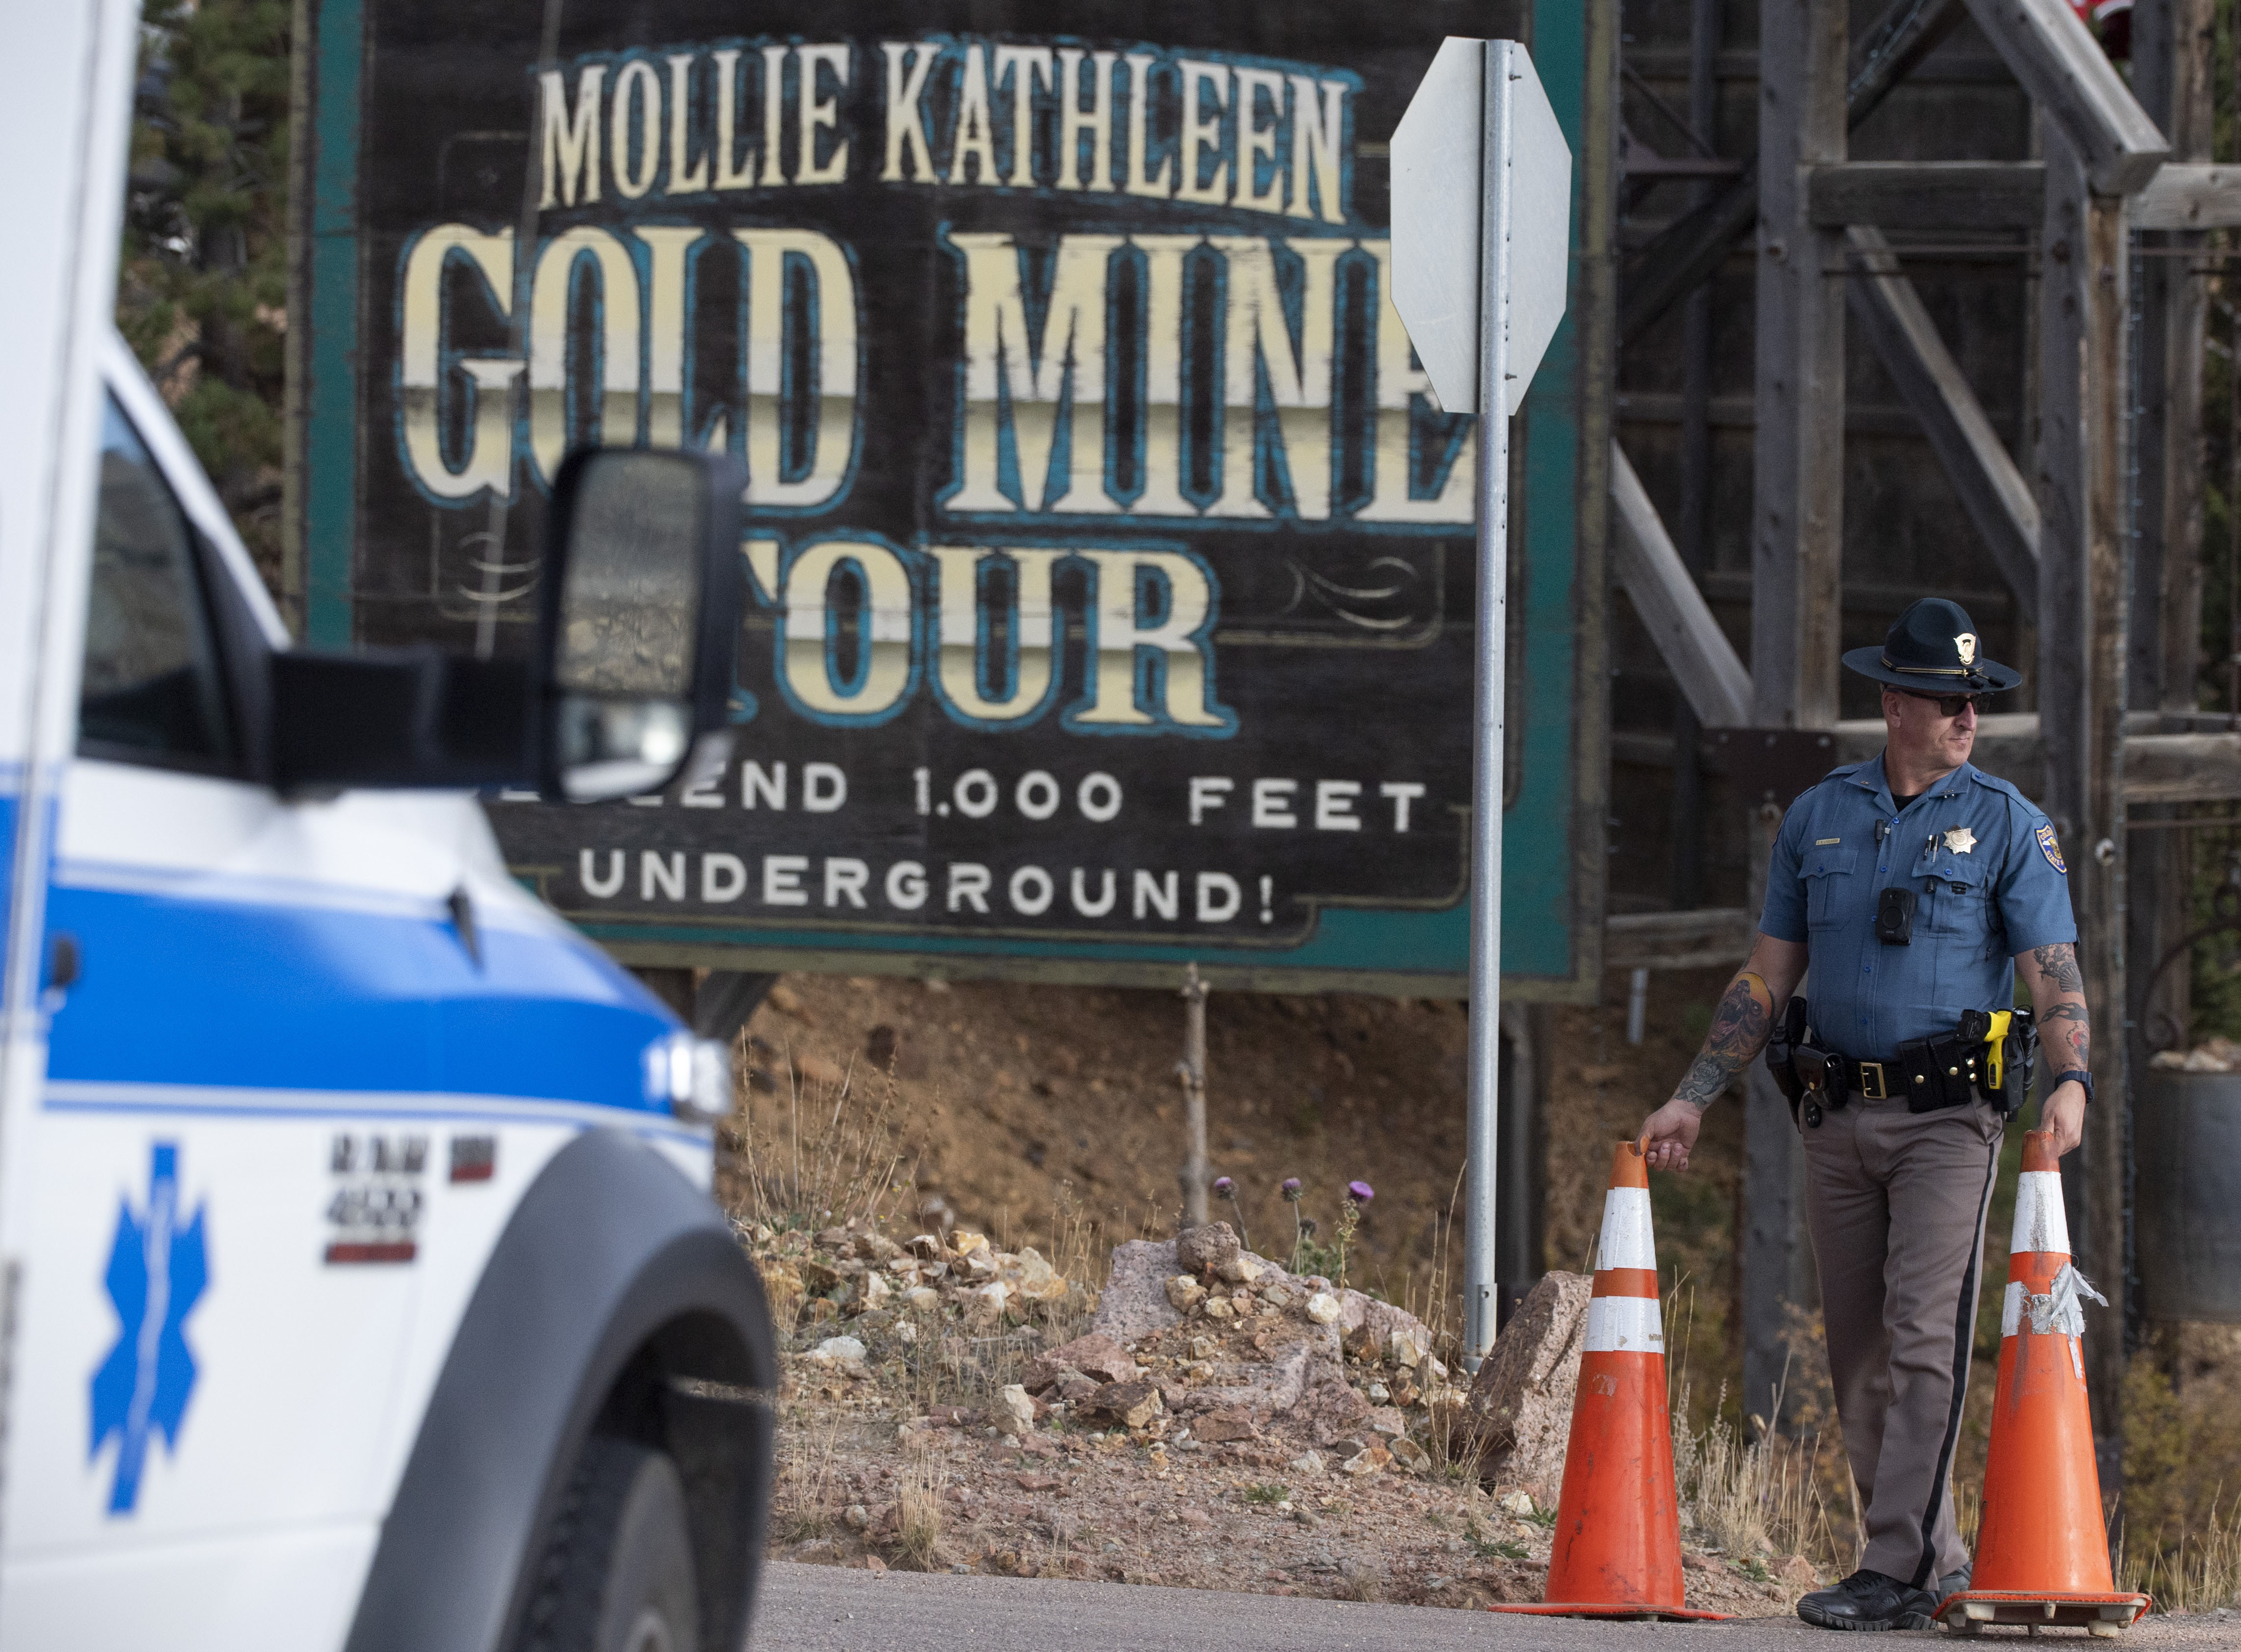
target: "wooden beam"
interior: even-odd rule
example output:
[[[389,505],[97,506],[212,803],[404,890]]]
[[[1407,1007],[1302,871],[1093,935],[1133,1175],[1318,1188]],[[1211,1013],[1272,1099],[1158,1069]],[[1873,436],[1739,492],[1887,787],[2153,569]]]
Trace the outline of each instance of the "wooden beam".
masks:
[[[2091,1055],[2098,1105],[2088,1109],[2072,1226],[2080,1265],[2119,1310],[2105,1329],[2084,1340],[2104,1487],[2120,1488],[2124,1337],[2127,1070],[2123,910],[2126,853],[2124,813],[2126,575],[2121,438],[2128,392],[2129,244],[2124,200],[2092,190],[2090,157],[2072,145],[2064,124],[2043,116],[2042,135],[2048,167],[2048,203],[2041,238],[2039,342],[2040,436],[2036,464],[2042,517],[2038,692],[2047,775],[2039,799],[2052,820],[2067,862],[2085,994],[2097,1027]]]
[[[2195,708],[2201,616],[2204,454],[2203,396],[2208,285],[2198,271],[2205,230],[2187,223],[2144,231],[2137,310],[2137,391],[2133,443],[2137,463],[2127,699],[2131,706],[2188,712]],[[2213,0],[2137,0],[2133,11],[2132,84],[2144,109],[2168,136],[2175,157],[2132,204],[2131,222],[2141,229],[2147,197],[2208,169],[2213,129],[2209,66],[2217,57]],[[2156,980],[2153,1001],[2144,997],[2154,963],[2193,926],[2190,843],[2175,833],[2155,831],[2128,837],[2126,926],[2131,1062],[2144,1063],[2150,1054],[2144,1031],[2161,1022],[2184,1027],[2191,1019],[2190,972],[2171,969]],[[2137,784],[2144,755],[2132,744],[2126,752],[2125,803],[2162,812]],[[2235,206],[2241,207],[2241,174],[2226,168]],[[2180,217],[2198,217],[2199,195]]]
[[[1716,727],[1746,726],[1752,721],[1753,692],[1749,676],[1702,596],[1623,451],[1615,440],[1611,445],[1612,498],[1615,508],[1615,573],[1702,725]]]
[[[1753,224],[1761,200],[1755,159],[1743,176],[1711,202],[1677,223],[1633,261],[1619,318],[1620,342],[1630,343],[1687,293],[1708,278]],[[1861,69],[1844,90],[1847,127],[1857,127],[1961,21],[1963,0],[1893,0],[1861,43]]]
[[[1756,944],[1757,913],[1746,908],[1736,907],[1612,915],[1605,921],[1605,967],[1668,969],[1741,966]]]
[[[1891,378],[1914,412],[1965,510],[2011,590],[2028,610],[2037,605],[2039,512],[2029,483],[2009,454],[1879,229],[1856,225],[1845,232],[1857,275],[1845,284],[1852,310]]]
[[[2131,204],[2132,227],[2146,231],[2206,230],[2241,226],[2241,166],[2212,164],[2191,160],[2172,162],[2160,168]]]
[[[1844,401],[1844,258],[1841,232],[1813,224],[1807,194],[1810,168],[1845,158],[1846,6],[1840,0],[1762,0],[1762,79],[1755,391],[1758,414],[1754,446],[1752,679],[1757,693],[1757,722],[1766,726],[1823,727],[1836,721],[1838,679]]]
[[[1905,231],[2037,231],[2044,211],[2044,170],[2041,162],[1852,162],[1812,168],[1808,183],[1812,222],[1829,228],[1863,224]]]
[[[2081,164],[2091,191],[2103,195],[2127,195],[2141,190],[2169,157],[2169,146],[2096,40],[2065,0],[1966,0],[1970,14],[2040,110],[2061,132]]]

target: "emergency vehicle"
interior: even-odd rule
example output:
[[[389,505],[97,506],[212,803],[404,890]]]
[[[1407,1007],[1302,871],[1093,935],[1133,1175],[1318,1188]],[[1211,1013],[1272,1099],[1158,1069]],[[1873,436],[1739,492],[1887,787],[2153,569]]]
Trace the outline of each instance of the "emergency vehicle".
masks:
[[[0,256],[0,1648],[677,1651],[740,1646],[754,1586],[771,1455],[772,1333],[759,1281],[709,1191],[714,1123],[731,1106],[728,1060],[508,877],[472,788],[513,785],[577,802],[642,793],[718,761],[739,612],[739,475],[707,458],[638,450],[576,455],[555,490],[541,646],[528,662],[451,658],[429,648],[322,654],[294,648],[218,501],[110,321],[138,20],[133,0],[11,7],[0,76],[8,241]]]

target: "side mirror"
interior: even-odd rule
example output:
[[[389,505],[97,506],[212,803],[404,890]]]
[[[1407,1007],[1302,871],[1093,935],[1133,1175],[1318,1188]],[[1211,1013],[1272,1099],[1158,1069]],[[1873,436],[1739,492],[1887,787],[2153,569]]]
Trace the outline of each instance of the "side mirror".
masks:
[[[540,668],[542,788],[548,798],[581,803],[646,793],[664,787],[688,766],[719,766],[728,751],[727,705],[733,685],[742,592],[739,569],[745,469],[730,457],[675,450],[590,449],[571,455],[556,478],[552,536],[546,555]]]
[[[675,451],[589,448],[571,455],[558,476],[545,558],[540,631],[532,659],[472,659],[427,645],[337,651],[294,649],[271,655],[270,779],[292,795],[358,787],[424,788],[537,785],[549,799],[584,802],[659,790],[690,764],[719,766],[729,751],[727,716],[742,599],[739,546],[746,468],[732,458]]]

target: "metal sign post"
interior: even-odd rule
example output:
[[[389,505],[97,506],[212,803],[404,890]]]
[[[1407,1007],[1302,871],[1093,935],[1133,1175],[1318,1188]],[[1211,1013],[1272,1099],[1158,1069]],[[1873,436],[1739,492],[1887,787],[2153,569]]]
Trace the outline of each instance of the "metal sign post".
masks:
[[[1470,1021],[1465,1249],[1464,1356],[1475,1369],[1496,1333],[1496,1129],[1499,1073],[1506,596],[1508,584],[1508,424],[1562,314],[1569,266],[1570,153],[1527,53],[1516,42],[1447,39],[1395,132],[1391,146],[1395,302],[1445,412],[1478,411],[1476,652],[1471,840]]]

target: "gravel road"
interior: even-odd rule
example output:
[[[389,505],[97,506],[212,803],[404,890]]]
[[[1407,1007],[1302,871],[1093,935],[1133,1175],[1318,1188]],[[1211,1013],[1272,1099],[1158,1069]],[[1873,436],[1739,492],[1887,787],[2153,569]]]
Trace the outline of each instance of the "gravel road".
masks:
[[[753,1652],[930,1652],[936,1649],[969,1649],[969,1652],[1060,1652],[1060,1649],[1095,1649],[1097,1652],[1428,1652],[1431,1648],[1658,1649],[1662,1652],[1741,1652],[1746,1649],[1810,1647],[1836,1652],[1829,1636],[1790,1617],[1744,1620],[1716,1624],[1618,1624],[1121,1584],[867,1571],[775,1562],[767,1568],[753,1642]],[[2152,1618],[2122,1638],[2122,1648],[2241,1647],[2241,1613],[2223,1617]],[[1882,1652],[1938,1638],[1933,1629],[1872,1643]],[[2059,1641],[2083,1649],[2089,1639],[2078,1631],[2054,1631],[2034,1640],[2035,1646]],[[2023,1632],[2002,1630],[1978,1637],[1978,1645],[2024,1642]]]

